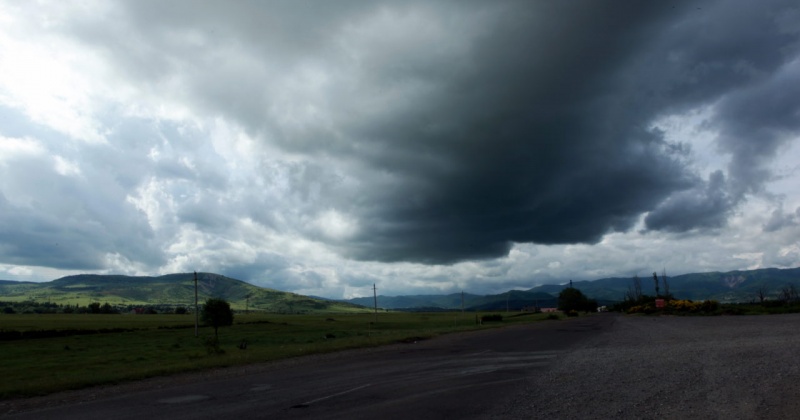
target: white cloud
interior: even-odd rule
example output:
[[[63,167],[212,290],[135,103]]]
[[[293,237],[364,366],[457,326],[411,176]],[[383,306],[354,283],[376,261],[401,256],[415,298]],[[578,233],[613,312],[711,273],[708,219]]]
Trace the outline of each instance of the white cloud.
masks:
[[[64,158],[60,156],[54,156],[55,165],[55,169],[60,175],[65,176],[73,176],[80,175],[81,171],[78,162],[69,161]]]
[[[11,138],[0,136],[0,163],[7,162],[12,160],[18,157],[43,155],[46,151],[42,144],[34,139],[26,138],[22,139],[16,138]]]
[[[40,16],[37,10],[19,10],[12,19],[8,9],[3,10],[0,5],[1,20],[7,24],[6,29],[0,36],[0,103],[22,109],[32,120],[68,134],[74,140],[90,142],[105,142],[104,131],[94,118],[93,113],[97,107],[94,98],[96,81],[104,79],[103,64],[89,51],[79,45],[50,34],[48,30],[49,22],[46,16]]]
[[[337,241],[342,240],[346,240],[357,234],[358,230],[357,222],[345,215],[333,209],[328,209],[320,214],[312,223],[324,236]]]

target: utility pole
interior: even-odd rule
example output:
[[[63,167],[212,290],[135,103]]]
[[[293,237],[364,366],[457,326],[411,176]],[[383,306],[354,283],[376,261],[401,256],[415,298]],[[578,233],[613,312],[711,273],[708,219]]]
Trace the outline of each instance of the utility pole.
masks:
[[[198,282],[197,273],[195,270],[194,274],[195,296],[195,337],[198,337],[199,333],[198,328],[199,330],[199,322],[198,299]]]
[[[374,322],[377,323],[377,292],[376,285],[374,282],[373,286],[374,298]]]
[[[507,314],[509,311],[509,301],[511,292],[510,290],[507,294]]]
[[[462,317],[464,313],[464,293],[462,289],[461,298],[461,303]]]

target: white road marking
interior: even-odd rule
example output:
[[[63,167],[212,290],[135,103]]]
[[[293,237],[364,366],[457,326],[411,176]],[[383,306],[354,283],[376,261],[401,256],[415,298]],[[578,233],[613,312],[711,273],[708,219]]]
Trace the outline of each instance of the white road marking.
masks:
[[[159,403],[172,404],[177,404],[184,403],[201,401],[209,399],[211,397],[204,395],[186,395],[182,396],[158,400]]]
[[[315,403],[343,395],[371,386],[373,384],[368,384],[361,386],[347,390],[337,393],[322,397],[300,404],[299,406],[308,406]]]

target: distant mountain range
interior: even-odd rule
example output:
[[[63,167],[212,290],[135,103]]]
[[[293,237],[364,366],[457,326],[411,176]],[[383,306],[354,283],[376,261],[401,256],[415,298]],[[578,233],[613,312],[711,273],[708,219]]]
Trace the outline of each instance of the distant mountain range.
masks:
[[[185,306],[190,307],[194,305],[195,299],[194,273],[180,273],[153,277],[114,275],[73,275],[42,283],[0,280],[0,301],[10,301],[14,302],[33,301],[86,306],[91,302],[108,303],[115,305],[140,306],[147,305],[169,307]],[[289,313],[328,312],[349,312],[366,311],[367,309],[351,303],[321,299],[255,286],[246,282],[211,273],[197,273],[197,292],[200,305],[209,297],[223,298],[228,301],[234,309],[244,310],[248,309]]]
[[[777,299],[781,289],[791,284],[800,289],[800,268],[784,269],[765,269],[724,272],[695,273],[668,277],[669,291],[675,298],[695,300],[711,299],[726,303],[758,301],[757,292],[761,289],[765,290],[769,299]],[[526,290],[513,290],[502,294],[482,296],[464,293],[463,298],[463,306],[465,310],[519,310],[529,306],[550,307],[557,307],[557,296],[567,285],[542,285]],[[437,295],[378,296],[378,306],[387,309],[427,309],[450,310],[462,308],[462,294]],[[574,281],[573,286],[602,305],[606,305],[623,300],[626,294],[633,284],[633,277],[621,278],[617,277],[586,281]],[[651,274],[640,277],[643,294],[655,295],[655,283]],[[368,306],[373,305],[373,297],[348,299],[347,302]],[[660,291],[664,294],[664,286],[661,282]]]
[[[194,304],[194,273],[180,273],[153,277],[137,277],[118,275],[74,275],[43,283],[0,280],[0,301],[47,301],[60,304],[87,305],[92,302],[109,303],[113,305],[130,305],[190,306]],[[374,305],[374,297],[335,300],[305,296],[252,285],[243,281],[211,273],[198,273],[198,294],[201,304],[207,297],[218,297],[228,300],[235,309],[248,309],[289,313],[366,311]],[[782,288],[792,284],[800,290],[800,268],[786,269],[766,269],[686,274],[667,278],[670,292],[675,298],[697,300],[713,299],[725,303],[758,301],[758,290],[765,290],[768,298],[776,300]],[[398,309],[424,311],[464,310],[475,311],[518,310],[528,307],[557,307],[557,296],[567,285],[542,285],[526,290],[514,290],[494,295],[456,294],[437,295],[378,296],[378,306],[383,309]],[[603,305],[621,301],[633,284],[632,278],[607,278],[590,281],[575,281],[572,285]],[[655,296],[655,287],[652,276],[641,276],[642,293]],[[661,282],[661,293],[665,289]]]

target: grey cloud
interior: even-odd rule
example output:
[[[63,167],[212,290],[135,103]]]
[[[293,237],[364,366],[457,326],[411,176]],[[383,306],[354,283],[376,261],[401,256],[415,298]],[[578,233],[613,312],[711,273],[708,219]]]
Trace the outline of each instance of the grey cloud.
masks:
[[[769,7],[751,2],[467,2],[399,3],[282,2],[234,7],[226,3],[126,2],[119,25],[110,26],[89,20],[74,22],[71,30],[116,62],[117,67],[143,86],[173,93],[208,117],[227,116],[262,141],[307,160],[298,166],[284,203],[267,203],[262,197],[242,198],[242,202],[262,204],[263,211],[246,210],[264,224],[277,225],[275,211],[301,223],[326,208],[335,208],[359,221],[360,235],[345,241],[328,240],[296,226],[314,239],[327,241],[345,256],[365,260],[445,263],[506,255],[513,243],[595,243],[609,232],[629,230],[645,212],[647,229],[675,231],[721,227],[741,199],[740,191],[756,192],[769,176],[767,163],[784,140],[779,133],[796,131],[796,95],[773,96],[780,91],[796,92],[797,33],[775,22],[790,2],[774,1]],[[714,124],[722,130],[721,151],[735,156],[727,178],[719,172],[704,181],[688,166],[684,144],[670,144],[650,125],[659,117],[717,103]],[[770,105],[762,112],[750,112],[746,104],[765,99]],[[271,166],[263,166],[261,177],[272,179]],[[344,182],[319,183],[331,174]],[[185,209],[189,221],[198,211]],[[385,24],[378,31],[369,22]]]
[[[719,139],[720,149],[732,155],[729,172],[736,181],[734,193],[738,195],[761,192],[766,181],[770,180],[773,175],[770,165],[782,147],[795,138],[800,127],[800,60],[796,59],[778,68],[775,73],[765,77],[756,84],[740,90],[726,97],[717,109],[716,119],[722,127],[722,133]]]
[[[797,220],[800,219],[800,207],[793,213],[785,214],[782,207],[774,210],[771,214],[770,218],[763,227],[763,232],[776,232],[786,227],[798,225]]]
[[[708,182],[698,187],[671,195],[646,216],[645,224],[648,229],[678,232],[683,232],[695,229],[710,229],[723,227],[727,223],[727,218],[732,209],[732,198],[728,195],[726,181],[721,171],[717,171],[710,175]]]
[[[88,168],[82,168],[83,172],[77,179],[67,178],[54,172],[48,159],[29,158],[16,160],[0,168],[0,175],[13,177],[17,181],[0,195],[0,243],[4,262],[14,264],[79,269],[100,269],[105,267],[107,255],[118,254],[133,261],[146,261],[151,264],[159,264],[164,262],[160,247],[155,243],[153,233],[143,215],[124,202],[124,193],[112,182],[105,182],[103,174],[95,174]]]

